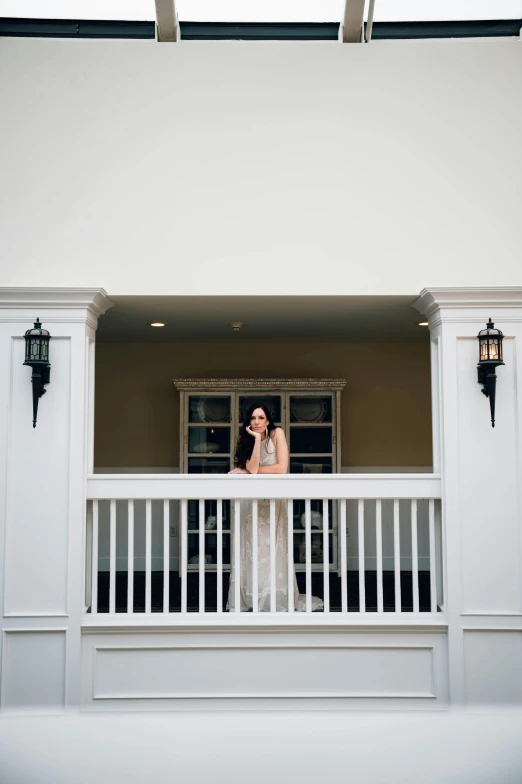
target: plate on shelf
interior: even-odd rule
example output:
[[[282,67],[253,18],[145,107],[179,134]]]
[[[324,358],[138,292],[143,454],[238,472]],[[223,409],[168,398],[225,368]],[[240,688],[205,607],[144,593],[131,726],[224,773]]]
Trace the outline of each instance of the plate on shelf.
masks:
[[[312,510],[310,515],[311,521],[311,528],[317,528],[322,529],[323,525],[323,517],[321,513],[317,511]],[[301,524],[304,529],[306,526],[306,515],[307,514],[303,513],[300,518]]]
[[[327,412],[327,402],[320,398],[314,399],[306,398],[301,400],[297,399],[292,400],[290,408],[293,419],[298,422],[311,423],[323,422]]]
[[[198,414],[202,422],[209,423],[225,422],[228,421],[229,406],[227,400],[221,400],[201,398],[198,402],[197,407]]]
[[[220,451],[219,444],[212,442],[204,442],[197,444],[193,447],[193,453],[214,453]]]

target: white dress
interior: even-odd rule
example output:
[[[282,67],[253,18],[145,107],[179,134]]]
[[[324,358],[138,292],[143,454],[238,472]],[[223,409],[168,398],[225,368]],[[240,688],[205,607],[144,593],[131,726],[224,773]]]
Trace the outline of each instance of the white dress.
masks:
[[[275,501],[276,579],[276,612],[288,612],[288,538],[287,501],[279,499]],[[266,499],[258,499],[258,612],[270,612],[270,501]],[[250,502],[241,502],[240,556],[240,611],[248,611],[253,609],[253,579],[252,515]],[[260,466],[274,465],[277,461],[275,445],[270,438],[261,442]],[[232,529],[231,534],[231,574],[227,608],[232,613],[235,608],[234,533]],[[294,570],[293,584],[294,610],[302,612],[306,610],[306,596],[299,592]],[[323,601],[317,597],[312,596],[312,611],[323,608]]]

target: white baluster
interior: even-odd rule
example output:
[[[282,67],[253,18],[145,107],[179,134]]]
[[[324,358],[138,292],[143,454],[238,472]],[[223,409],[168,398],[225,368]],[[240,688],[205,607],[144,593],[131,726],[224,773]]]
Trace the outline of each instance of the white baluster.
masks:
[[[323,499],[322,507],[323,509],[323,591],[324,613],[328,613],[330,609],[329,580],[329,535],[328,531],[329,527],[329,516],[328,499]]]
[[[293,542],[294,544],[293,500],[289,499],[287,502],[287,517],[288,551],[287,574],[288,596],[288,612],[293,613],[295,609],[294,600],[294,555]]]
[[[132,614],[134,611],[133,607],[134,601],[134,500],[128,500],[128,562],[127,567],[128,577],[127,600],[127,613]]]
[[[311,599],[312,595],[311,578],[311,503],[310,499],[305,499],[305,541],[306,563],[306,612],[310,613],[312,609],[312,604]]]
[[[199,613],[205,613],[205,501],[201,499],[199,501],[199,538]]]
[[[366,612],[365,587],[365,554],[364,531],[364,499],[358,499],[358,545],[359,579],[359,611],[362,613]]]
[[[276,547],[275,504],[275,500],[271,498],[270,503],[270,612],[272,613],[276,612],[276,560]]]
[[[84,603],[86,608],[92,607],[92,563],[93,557],[92,546],[93,516],[92,511],[93,503],[88,501],[86,509],[86,541],[85,554],[86,558],[85,563]]]
[[[223,501],[220,499],[217,500],[217,582],[217,612],[222,614],[223,610]]]
[[[169,613],[169,595],[170,573],[170,509],[168,500],[164,500],[163,518],[164,530],[163,552],[164,556],[163,561],[163,613]]]
[[[98,523],[99,519],[98,500],[93,500],[92,511],[92,550],[91,573],[91,614],[96,615],[98,611],[98,560],[99,556],[98,551]]]
[[[446,602],[445,573],[443,563],[443,552],[445,551],[441,515],[442,511],[440,501],[434,501],[435,509],[434,508],[435,521],[435,554],[436,568],[437,606],[443,608]]]
[[[417,499],[411,499],[411,537],[412,559],[412,574],[413,596],[413,613],[419,613],[419,596],[418,573],[418,556],[417,533]]]
[[[381,499],[376,499],[376,553],[377,575],[377,612],[382,613],[383,611],[383,575],[382,552],[382,506]]]
[[[110,504],[110,570],[109,593],[109,613],[115,613],[116,597],[116,501],[111,499]]]
[[[347,520],[346,499],[342,499],[340,502],[340,538],[341,560],[341,609],[343,613],[348,613],[348,600],[347,577],[347,538],[346,534]]]
[[[258,502],[255,498],[252,502],[252,546],[253,550],[252,579],[252,588],[253,612],[256,613],[259,611],[259,576],[258,572],[259,566],[258,539]]]
[[[145,614],[151,614],[151,535],[152,501],[148,498],[146,501],[145,552]]]
[[[399,500],[394,498],[393,515],[394,547],[394,573],[395,595],[395,613],[402,613],[401,590],[401,568],[400,545],[400,523]]]
[[[187,562],[188,558],[188,499],[181,499],[181,560],[180,566],[181,578],[181,613],[187,613],[187,576],[188,566]]]
[[[240,501],[236,499],[234,503],[234,570],[235,578],[234,601],[234,609],[235,613],[240,613],[240,589],[241,583],[240,560],[240,526],[241,522]]]
[[[435,504],[434,499],[429,499],[429,557],[430,579],[430,608],[432,613],[437,613],[437,565],[435,539]]]

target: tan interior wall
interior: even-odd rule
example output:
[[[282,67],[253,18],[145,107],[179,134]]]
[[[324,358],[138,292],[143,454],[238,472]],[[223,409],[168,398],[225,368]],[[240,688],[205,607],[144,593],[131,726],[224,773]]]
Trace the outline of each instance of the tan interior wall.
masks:
[[[109,344],[99,343],[96,348],[95,467],[163,467],[179,465],[179,394],[171,384],[174,377],[339,377],[348,380],[342,395],[341,425],[342,429],[342,464],[347,467],[366,466],[430,466],[432,462],[429,344],[275,343],[185,343]]]

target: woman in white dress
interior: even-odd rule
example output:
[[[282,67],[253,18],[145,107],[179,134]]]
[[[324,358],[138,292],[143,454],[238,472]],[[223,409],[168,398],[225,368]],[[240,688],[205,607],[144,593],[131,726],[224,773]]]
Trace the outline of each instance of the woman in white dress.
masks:
[[[284,429],[274,426],[269,410],[262,404],[255,404],[247,411],[238,441],[234,461],[236,467],[229,473],[236,474],[284,474],[288,472],[289,454]],[[275,524],[276,612],[288,612],[288,533],[287,502],[279,498],[275,503]],[[258,612],[270,612],[270,499],[258,499]],[[251,504],[242,504],[240,536],[240,611],[253,610],[253,578],[252,521]],[[235,609],[234,537],[232,533],[231,562],[232,566],[227,609],[232,613]],[[306,611],[306,596],[299,593],[294,569],[292,590],[295,611]],[[323,608],[323,600],[312,596],[312,611]],[[246,505],[251,509],[245,517],[243,510]]]

